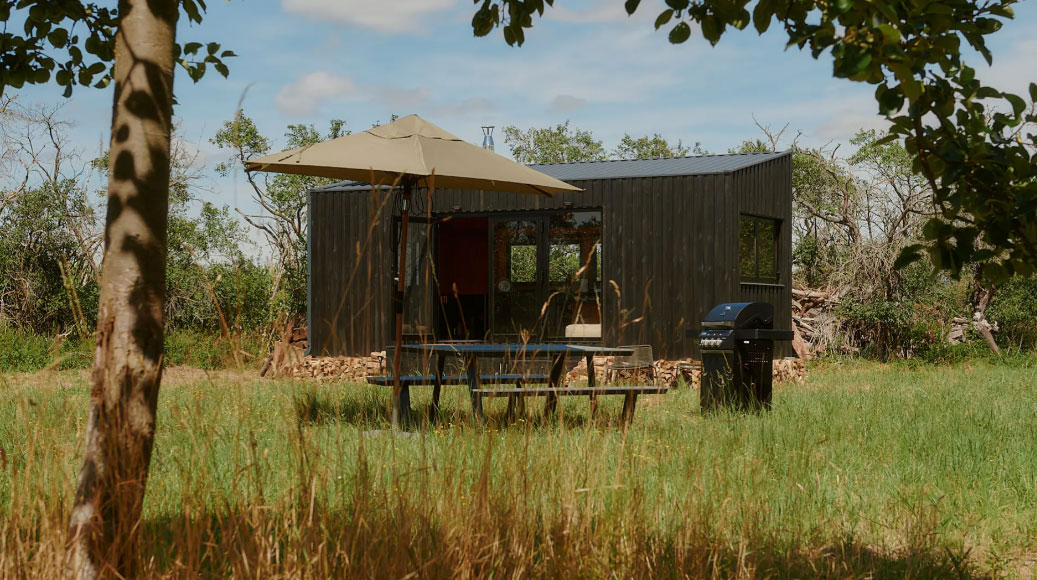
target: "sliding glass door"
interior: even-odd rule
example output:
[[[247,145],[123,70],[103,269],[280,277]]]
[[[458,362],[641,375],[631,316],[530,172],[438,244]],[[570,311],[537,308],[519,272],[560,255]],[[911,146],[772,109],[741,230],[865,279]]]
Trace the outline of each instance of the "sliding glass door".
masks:
[[[523,340],[531,339],[536,333],[543,292],[541,239],[543,226],[542,220],[536,216],[521,219],[495,218],[491,220],[492,246],[491,258],[493,262],[491,269],[492,281],[492,328],[494,336]]]
[[[601,310],[600,305],[601,211],[552,211],[511,217],[495,217],[491,219],[491,300],[493,336],[498,340],[564,340],[570,336],[593,337],[596,327],[600,337]]]

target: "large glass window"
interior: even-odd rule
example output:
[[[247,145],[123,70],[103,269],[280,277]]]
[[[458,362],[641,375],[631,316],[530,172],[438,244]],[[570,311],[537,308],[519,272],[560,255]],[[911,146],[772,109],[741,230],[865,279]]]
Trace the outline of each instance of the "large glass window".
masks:
[[[770,283],[778,283],[777,252],[780,221],[774,219],[742,215],[740,222],[739,249],[740,253],[739,259],[741,280],[745,282]]]

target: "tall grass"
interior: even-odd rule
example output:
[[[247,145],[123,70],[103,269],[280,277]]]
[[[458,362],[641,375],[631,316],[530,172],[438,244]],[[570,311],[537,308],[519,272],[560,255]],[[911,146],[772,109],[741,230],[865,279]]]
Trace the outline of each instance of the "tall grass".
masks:
[[[92,338],[79,338],[74,334],[66,336],[49,336],[18,328],[0,325],[0,372],[31,372],[46,369],[86,369],[92,365],[94,355]],[[186,330],[172,330],[166,334],[165,349],[165,365],[170,366],[191,366],[210,370],[238,366],[259,367],[269,350],[269,340],[257,334],[244,333],[229,340],[217,333]]]
[[[143,562],[151,577],[387,577],[472,578],[494,577],[983,578],[1015,573],[1037,550],[1037,385],[1033,368],[992,366],[925,368],[856,363],[819,368],[805,385],[779,388],[773,412],[762,415],[700,417],[696,392],[687,388],[643,400],[628,432],[618,429],[620,401],[603,401],[601,417],[590,419],[585,399],[562,400],[560,420],[543,421],[533,403],[526,421],[504,425],[505,401],[492,401],[486,429],[471,425],[463,386],[446,391],[441,420],[400,437],[387,431],[385,391],[353,385],[257,381],[216,374],[204,381],[165,385],[160,403],[157,440],[145,508]],[[86,418],[87,387],[77,375],[59,374],[44,385],[22,376],[0,388],[0,514],[0,578],[55,577],[60,571],[66,521]],[[421,391],[414,407],[423,410],[430,397]]]

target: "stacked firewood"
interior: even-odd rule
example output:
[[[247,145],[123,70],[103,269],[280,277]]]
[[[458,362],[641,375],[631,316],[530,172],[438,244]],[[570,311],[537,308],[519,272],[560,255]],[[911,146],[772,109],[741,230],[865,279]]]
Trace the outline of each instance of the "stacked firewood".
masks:
[[[775,383],[782,383],[793,382],[799,384],[803,383],[806,379],[807,371],[806,366],[803,360],[798,358],[786,358],[773,361],[773,379]]]
[[[339,356],[333,357],[319,357],[307,356],[300,359],[294,366],[284,369],[280,376],[298,378],[309,378],[327,380],[338,380],[357,383],[363,383],[368,375],[381,375],[381,359],[385,353],[372,353],[368,356],[354,357]]]
[[[796,335],[793,341],[793,348],[801,359],[807,360],[829,348],[837,335],[839,322],[833,310],[844,292],[813,289],[792,288],[792,307],[793,329]]]
[[[694,388],[699,386],[701,374],[701,364],[691,359],[672,360],[661,359],[654,361],[654,384],[667,385],[673,388],[680,386],[681,382]],[[802,359],[788,358],[773,361],[773,376],[776,383],[790,382],[801,383],[805,380],[807,372],[805,363]],[[618,372],[611,380],[628,383],[634,381],[649,381],[646,371],[623,370]],[[587,373],[585,360],[581,359],[579,363],[566,375],[567,384],[586,381]],[[604,384],[608,365],[611,361],[611,357],[595,357],[595,373],[597,384]]]
[[[287,329],[282,340],[275,343],[274,348],[260,372],[260,376],[333,380],[363,383],[367,376],[385,374],[385,351],[373,352],[366,356],[346,356],[324,357],[306,356],[307,334],[304,328]],[[701,364],[691,359],[673,360],[659,359],[653,363],[654,384],[677,387],[682,383],[696,387],[700,384]],[[807,372],[802,360],[796,359],[774,360],[774,378],[776,382],[796,381],[802,382]],[[606,384],[606,374],[615,357],[594,357],[596,384]],[[567,384],[587,381],[586,359],[581,357],[576,365],[566,375]],[[621,382],[649,381],[646,371],[617,371],[612,380]]]

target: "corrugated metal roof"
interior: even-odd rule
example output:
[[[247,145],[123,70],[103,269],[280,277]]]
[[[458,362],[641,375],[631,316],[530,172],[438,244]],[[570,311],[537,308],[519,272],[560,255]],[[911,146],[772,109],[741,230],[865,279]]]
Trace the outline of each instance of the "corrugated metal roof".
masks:
[[[624,178],[720,174],[733,172],[791,154],[790,150],[784,152],[709,155],[675,158],[620,160],[546,164],[533,164],[531,167],[552,177],[565,181]],[[369,189],[369,185],[359,182],[342,182],[316,188],[317,191],[360,191]]]
[[[715,174],[732,172],[790,154],[786,152],[713,155],[673,158],[621,160],[574,163],[535,164],[530,167],[559,179],[567,181],[574,180],[692,175]]]

